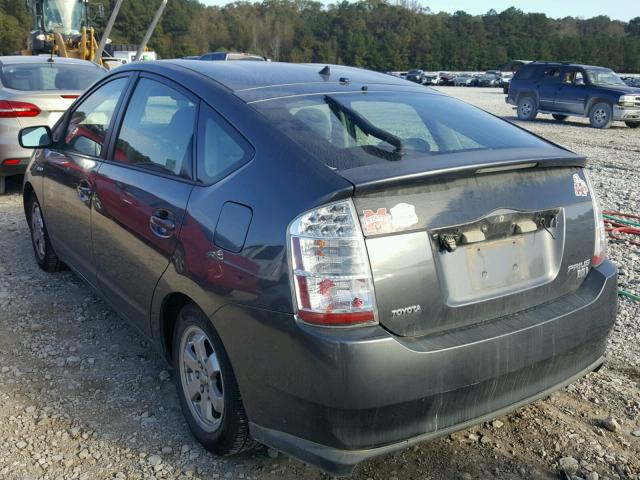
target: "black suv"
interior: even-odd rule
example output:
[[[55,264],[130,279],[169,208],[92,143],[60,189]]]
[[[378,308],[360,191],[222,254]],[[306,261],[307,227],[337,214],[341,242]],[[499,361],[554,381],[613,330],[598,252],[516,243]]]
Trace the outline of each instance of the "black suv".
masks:
[[[640,126],[640,89],[626,85],[612,70],[602,67],[583,65],[559,63],[534,62],[523,66],[514,76],[506,99],[507,103],[517,106],[518,118],[522,120],[533,120],[539,112],[550,114],[558,121],[563,121],[569,116],[579,116],[588,117],[593,128],[609,128],[613,121],[624,121],[631,129]]]
[[[427,82],[427,78],[425,72],[422,70],[418,69],[415,69],[408,71],[405,78],[410,81],[423,85]]]

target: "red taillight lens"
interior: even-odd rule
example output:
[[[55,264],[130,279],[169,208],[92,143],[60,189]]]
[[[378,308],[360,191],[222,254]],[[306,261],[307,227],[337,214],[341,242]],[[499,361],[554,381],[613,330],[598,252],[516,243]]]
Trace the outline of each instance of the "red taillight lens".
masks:
[[[62,98],[67,99],[76,99],[80,96],[78,95],[61,95]]]
[[[19,159],[7,159],[2,162],[3,165],[19,165],[21,162],[21,160]]]
[[[344,201],[322,207],[298,217],[292,224],[289,231],[290,243],[290,259],[294,281],[296,305],[298,318],[308,324],[328,326],[350,326],[376,323],[374,291],[373,282],[364,241],[352,203]]]
[[[592,258],[592,266],[599,266],[607,257],[607,252],[608,248],[607,241],[607,235],[605,227],[603,215],[601,210],[596,192],[593,187],[588,174],[584,170],[584,175],[588,186],[592,201],[592,206],[594,214],[595,230],[594,252]]]
[[[13,101],[0,101],[0,118],[9,118],[34,117],[38,116],[41,112],[40,108],[33,104],[25,102]]]

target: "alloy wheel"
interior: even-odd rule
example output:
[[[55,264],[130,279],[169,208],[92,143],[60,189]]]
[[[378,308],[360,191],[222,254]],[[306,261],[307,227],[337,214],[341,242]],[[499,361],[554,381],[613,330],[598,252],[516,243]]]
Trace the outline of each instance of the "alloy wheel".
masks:
[[[197,326],[191,326],[183,334],[179,351],[180,356],[179,361],[181,381],[188,405],[193,417],[205,431],[212,432],[218,429],[221,423],[224,411],[224,386],[219,361],[211,341],[205,332]]]
[[[599,125],[602,125],[606,123],[608,119],[608,115],[604,108],[599,108],[594,111],[593,116],[594,121]]]
[[[40,259],[44,259],[45,255],[45,235],[44,222],[40,208],[37,202],[34,202],[32,207],[31,216],[31,233],[34,246],[36,253]]]

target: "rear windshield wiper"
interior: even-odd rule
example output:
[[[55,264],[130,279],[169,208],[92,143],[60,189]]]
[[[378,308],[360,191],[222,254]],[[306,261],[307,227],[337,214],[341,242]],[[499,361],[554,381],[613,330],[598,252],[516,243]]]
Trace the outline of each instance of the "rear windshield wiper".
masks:
[[[356,125],[367,135],[371,135],[395,147],[394,153],[402,155],[403,151],[402,140],[395,135],[374,125],[368,120],[351,108],[343,104],[331,96],[329,95],[325,95],[324,99],[332,111],[337,116],[341,112],[352,122]]]

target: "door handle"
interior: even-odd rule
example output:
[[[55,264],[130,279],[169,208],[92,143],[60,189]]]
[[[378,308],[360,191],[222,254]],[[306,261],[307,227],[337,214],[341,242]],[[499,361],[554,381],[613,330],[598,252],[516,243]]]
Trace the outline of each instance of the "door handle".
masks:
[[[78,184],[76,188],[77,193],[80,200],[84,203],[89,204],[91,197],[93,193],[93,189],[87,180],[81,180]]]
[[[160,238],[167,239],[172,237],[175,233],[176,225],[174,220],[172,219],[173,215],[167,210],[157,210],[150,218],[149,225],[152,232]]]

